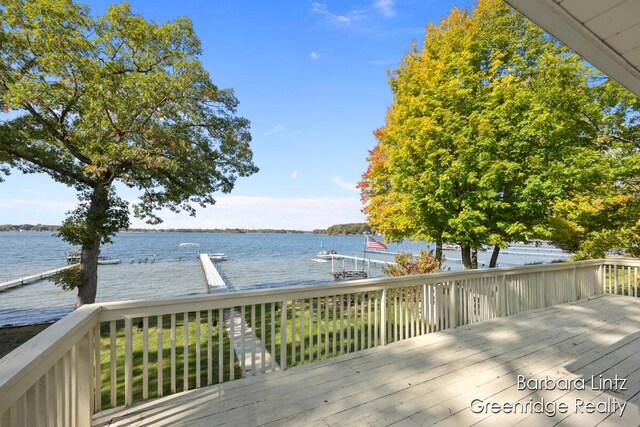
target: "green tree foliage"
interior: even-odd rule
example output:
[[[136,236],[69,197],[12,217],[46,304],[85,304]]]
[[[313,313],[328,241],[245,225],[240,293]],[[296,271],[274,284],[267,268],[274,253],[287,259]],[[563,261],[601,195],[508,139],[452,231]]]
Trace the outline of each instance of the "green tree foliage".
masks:
[[[374,132],[379,144],[370,152],[368,169],[359,185],[369,223],[391,241],[404,237],[460,244],[464,268],[477,268],[477,250],[486,244],[494,247],[491,265],[495,265],[500,248],[511,242],[550,236],[548,217],[554,202],[564,197],[573,185],[571,160],[582,155],[585,165],[594,162],[595,129],[583,117],[596,115],[599,107],[590,87],[600,76],[535,26],[498,0],[479,0],[475,8],[468,10],[453,9],[438,25],[428,25],[422,50],[415,45],[389,77],[394,99],[387,113],[385,126]]]
[[[640,257],[640,99],[615,83],[610,81],[594,88],[593,95],[601,108],[593,111],[591,115],[585,116],[585,120],[597,136],[595,153],[584,153],[575,160],[573,174],[576,178],[576,184],[567,198],[559,199],[555,205],[551,221],[552,230],[551,241],[561,248],[573,252],[576,259],[602,257],[611,250],[626,255]]]
[[[116,195],[113,185],[117,182],[141,191],[140,201],[134,207],[134,214],[152,223],[161,221],[154,212],[162,208],[195,214],[194,205],[204,206],[215,202],[212,192],[230,192],[237,178],[255,173],[250,146],[249,121],[236,115],[237,100],[232,91],[214,86],[199,60],[201,46],[190,21],[184,17],[159,25],[133,13],[127,3],[109,7],[106,15],[93,17],[86,6],[67,0],[0,0],[0,109],[14,112],[13,118],[0,122],[0,166],[5,174],[13,167],[25,173],[48,173],[54,180],[77,189],[81,203],[66,219],[59,234],[66,240],[82,246],[80,273],[85,282],[78,289],[77,305],[94,302],[97,288],[97,258],[100,244],[107,242],[116,231],[129,225],[128,204]]]
[[[371,228],[368,224],[364,223],[349,223],[345,224],[339,224],[333,225],[329,227],[325,230],[314,230],[315,234],[342,235],[354,235],[371,234],[372,232]]]
[[[440,260],[436,259],[432,251],[425,251],[424,249],[420,249],[418,256],[414,258],[412,254],[405,252],[401,252],[395,256],[395,264],[386,264],[388,265],[382,268],[382,272],[388,276],[398,276],[433,273],[439,270],[441,265]]]

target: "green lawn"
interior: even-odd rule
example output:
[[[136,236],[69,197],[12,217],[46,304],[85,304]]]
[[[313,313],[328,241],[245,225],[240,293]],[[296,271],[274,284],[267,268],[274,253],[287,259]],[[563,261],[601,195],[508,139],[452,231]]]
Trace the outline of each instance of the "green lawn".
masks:
[[[175,316],[175,365],[176,389],[172,391],[171,382],[171,315],[162,316],[162,384],[163,396],[184,390],[184,314],[180,313]],[[148,398],[158,397],[158,339],[157,316],[148,318]],[[143,319],[133,319],[132,325],[133,351],[133,402],[143,400],[143,332],[138,330],[138,323]],[[101,353],[102,409],[111,408],[110,399],[111,388],[110,373],[110,323],[103,323],[101,330]],[[117,406],[124,405],[125,331],[123,321],[118,321],[116,337],[116,362]],[[188,342],[188,389],[196,389],[196,313],[189,313],[188,318],[189,337]],[[200,314],[200,385],[206,387],[208,376],[207,311]],[[219,371],[218,356],[220,339],[217,313],[214,313],[212,320],[214,326],[212,330],[212,384],[219,383]],[[229,360],[230,342],[225,330],[222,335],[223,351],[223,381],[230,381],[230,365]],[[241,378],[241,371],[236,359],[234,357],[234,378]]]

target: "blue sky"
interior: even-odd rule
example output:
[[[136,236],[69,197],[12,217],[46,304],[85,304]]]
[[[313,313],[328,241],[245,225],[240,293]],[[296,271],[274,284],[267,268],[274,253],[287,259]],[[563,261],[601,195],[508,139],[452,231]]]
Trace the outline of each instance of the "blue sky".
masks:
[[[199,211],[195,219],[183,214],[162,213],[165,222],[158,227],[200,227],[289,228],[309,230],[339,223],[364,221],[355,184],[366,169],[366,156],[375,143],[372,131],[383,124],[386,110],[392,100],[386,71],[396,67],[414,39],[421,43],[426,23],[439,21],[453,6],[468,7],[469,1],[418,0],[308,1],[244,1],[240,0],[192,1],[167,1],[131,0],[132,11],[160,23],[183,15],[190,18],[202,43],[202,62],[218,87],[234,89],[240,102],[239,114],[250,120],[255,163],[261,171],[252,177],[240,179],[231,195],[220,195],[215,206]],[[0,223],[61,223],[66,211],[76,206],[75,192],[43,176],[14,173],[0,187]],[[103,14],[109,1],[89,1],[92,13]],[[133,203],[136,193],[121,188],[121,195]],[[146,226],[141,221],[133,220],[133,226]]]

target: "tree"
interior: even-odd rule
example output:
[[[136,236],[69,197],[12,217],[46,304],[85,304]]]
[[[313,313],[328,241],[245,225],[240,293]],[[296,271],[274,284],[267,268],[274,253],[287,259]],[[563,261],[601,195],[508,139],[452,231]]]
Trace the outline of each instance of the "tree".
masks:
[[[593,95],[601,108],[584,117],[596,134],[597,150],[593,153],[585,153],[575,160],[574,173],[576,185],[570,190],[570,197],[558,199],[554,206],[551,221],[552,232],[550,240],[559,247],[574,253],[574,258],[581,259],[602,257],[612,250],[625,255],[640,256],[640,99],[616,83],[609,81],[594,88]]]
[[[64,221],[59,235],[67,241],[81,246],[77,305],[95,302],[97,286],[97,261],[100,245],[106,243],[121,228],[129,225],[128,204],[117,196],[114,185],[118,182],[141,192],[140,200],[134,207],[134,215],[153,223],[161,222],[155,211],[162,208],[195,214],[194,203],[203,206],[215,203],[212,192],[230,192],[237,178],[255,173],[258,169],[253,165],[248,121],[236,115],[237,101],[232,90],[223,90],[214,85],[198,58],[201,53],[200,43],[189,20],[181,18],[159,25],[131,12],[129,4],[110,6],[105,16],[91,17],[88,7],[66,0],[0,0],[0,105],[3,111],[13,111],[17,117],[0,122],[0,159],[4,174],[12,167],[26,173],[44,173],[78,191],[80,204]]]
[[[461,247],[463,267],[477,269],[477,250],[486,245],[494,247],[490,266],[495,266],[500,248],[512,241],[549,236],[548,216],[553,203],[564,196],[571,182],[566,163],[583,151],[593,151],[595,129],[584,122],[584,115],[598,109],[589,85],[602,77],[535,26],[498,0],[479,0],[475,9],[466,10],[454,9],[439,25],[429,24],[421,51],[414,44],[397,69],[389,74],[394,100],[387,113],[385,126],[375,132],[378,144],[369,157],[370,166],[359,185],[368,221],[387,238],[407,237],[458,243]]]

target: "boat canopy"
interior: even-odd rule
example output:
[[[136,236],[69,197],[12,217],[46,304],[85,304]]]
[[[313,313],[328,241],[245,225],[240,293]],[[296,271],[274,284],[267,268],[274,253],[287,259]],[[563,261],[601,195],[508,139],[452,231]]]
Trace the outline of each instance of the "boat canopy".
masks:
[[[196,243],[192,243],[188,242],[187,243],[183,243],[179,244],[179,248],[190,247],[200,247],[200,244]]]

